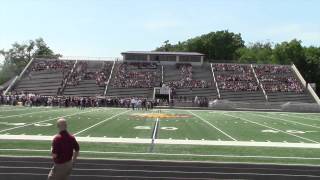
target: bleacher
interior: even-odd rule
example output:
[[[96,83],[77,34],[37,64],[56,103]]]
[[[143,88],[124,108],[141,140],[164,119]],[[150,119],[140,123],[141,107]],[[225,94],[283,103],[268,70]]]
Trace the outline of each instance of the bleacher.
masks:
[[[196,96],[199,97],[205,97],[209,99],[214,99],[218,98],[216,88],[213,82],[212,74],[210,65],[209,64],[205,64],[201,66],[192,66],[192,80],[201,80],[206,81],[208,86],[206,87],[175,87],[175,91],[174,89],[175,94],[173,98],[176,99],[185,99],[189,101],[192,101]],[[170,82],[176,82],[181,80],[181,75],[178,68],[176,66],[172,65],[165,65],[164,68],[164,83],[166,84],[170,84]]]
[[[191,101],[196,97],[204,97],[210,100],[218,99],[218,88],[219,90],[221,99],[237,102],[262,103],[268,102],[281,103],[291,102],[314,103],[314,99],[302,84],[291,66],[269,65],[231,64],[212,64],[212,70],[210,64],[205,63],[201,66],[185,64],[183,66],[171,64],[163,65],[163,75],[162,73],[162,65],[155,63],[138,63],[116,62],[112,74],[107,90],[105,95],[115,97],[153,97],[153,88],[161,86],[162,76],[163,76],[163,83],[170,86],[173,90],[173,99]],[[57,95],[64,82],[66,86],[60,91],[60,95],[71,96],[92,96],[103,95],[106,87],[106,82],[111,72],[113,62],[97,61],[80,61],[74,66],[75,61],[50,60],[36,59],[29,67],[20,80],[18,80],[13,88],[14,91],[36,93],[42,95],[53,96]],[[76,75],[76,83],[72,82],[72,78],[65,82],[65,80],[74,71],[83,63],[86,63],[85,70],[82,69],[80,74]],[[96,77],[98,72],[103,72],[105,76],[102,83],[98,83]],[[218,87],[214,81],[212,72],[213,70]],[[109,68],[104,68],[107,63]],[[53,62],[59,63],[53,66]],[[92,76],[87,77],[88,73]]]
[[[250,65],[241,64],[212,64],[213,69],[218,85],[221,98],[226,100],[233,101],[238,101],[259,102],[265,102],[266,100],[264,94],[262,90],[259,86]]]
[[[84,96],[86,97],[91,96],[95,96],[104,95],[105,85],[98,85],[95,78],[85,78],[85,73],[91,73],[95,74],[96,72],[100,71],[103,66],[104,62],[101,61],[86,61],[87,67],[84,71],[82,75],[81,79],[77,85],[67,84],[64,90],[63,95],[70,96]],[[110,73],[110,70],[109,72],[105,72],[105,75],[106,73],[108,77]],[[111,62],[105,62],[111,65],[113,63]]]
[[[156,64],[149,66],[150,63],[139,64],[133,63],[123,63],[119,62],[115,64],[115,65],[111,80],[106,93],[106,96],[117,97],[146,97],[151,98],[153,94],[153,88],[159,86],[161,82],[161,66]],[[153,80],[148,84],[146,83],[146,79],[148,75]]]
[[[299,80],[297,76],[293,71],[291,66],[269,65],[254,65],[254,69],[256,70],[258,79],[259,79],[265,89],[269,102],[293,102],[310,103],[314,103],[315,101],[308,91],[306,89]]]
[[[68,67],[64,68],[51,68],[43,67],[36,69],[35,65],[42,62],[48,60],[35,60],[30,66],[30,67],[25,74],[18,82],[13,89],[18,92],[30,92],[47,96],[53,96],[57,95],[58,89],[61,85],[61,83],[63,79],[63,74],[70,70],[70,68],[74,65],[75,61],[62,62],[68,64]]]

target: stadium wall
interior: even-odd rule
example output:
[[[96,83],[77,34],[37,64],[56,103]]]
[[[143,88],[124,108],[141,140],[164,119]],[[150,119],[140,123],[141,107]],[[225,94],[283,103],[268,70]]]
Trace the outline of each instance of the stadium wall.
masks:
[[[320,104],[320,100],[316,93],[315,93],[313,89],[310,85],[309,83],[308,86],[305,80],[297,68],[294,64],[292,64],[292,68],[296,74],[298,78],[299,78],[305,88],[306,86],[309,92],[315,100],[316,101],[319,106]]]

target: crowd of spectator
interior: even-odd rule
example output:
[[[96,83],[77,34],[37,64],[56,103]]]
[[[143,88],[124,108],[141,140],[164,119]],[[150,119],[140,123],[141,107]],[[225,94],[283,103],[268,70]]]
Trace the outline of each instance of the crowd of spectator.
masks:
[[[110,75],[112,67],[112,64],[110,63],[104,62],[102,67],[99,71],[95,72],[95,77],[94,75],[96,82],[96,84],[99,86],[105,86]]]
[[[115,76],[113,80],[112,87],[117,88],[149,88],[159,86],[160,76],[155,64],[153,63],[122,63],[117,66],[116,72]]]
[[[132,97],[125,98],[111,97],[86,97],[52,96],[42,96],[38,94],[30,93],[17,93],[9,95],[0,95],[0,105],[11,105],[15,106],[19,105],[32,107],[33,106],[37,106],[72,107],[84,108],[89,107],[110,107],[131,108],[134,110],[146,110],[151,109],[155,106],[159,105],[160,101],[150,100],[146,98]]]
[[[79,61],[81,62],[78,62],[76,66],[73,71],[74,72],[71,72],[68,76],[64,77],[64,78],[69,86],[75,86],[80,84],[78,83],[82,80],[86,73],[88,64],[84,61]]]
[[[216,79],[218,83],[219,89],[223,90],[238,91],[255,91],[259,90],[259,86],[258,84],[251,68],[249,65],[229,64],[213,64],[213,69],[216,73]]]
[[[0,105],[26,106],[27,107],[39,106],[54,107],[76,107],[82,109],[90,107],[112,107],[127,108],[127,109],[131,108],[134,110],[146,110],[153,109],[154,106],[166,106],[168,105],[173,106],[177,102],[192,102],[193,106],[202,107],[208,107],[209,98],[205,97],[196,97],[192,99],[185,97],[181,97],[175,100],[170,102],[165,99],[155,99],[155,100],[142,97],[86,97],[64,96],[42,96],[38,94],[32,93],[22,93],[13,92],[9,95],[0,94]]]
[[[291,67],[287,66],[271,65],[259,65],[255,66],[255,71],[260,81],[263,85],[265,91],[270,92],[291,92],[302,93],[304,90],[304,88],[296,77],[294,77]]]
[[[88,62],[84,61],[79,61],[81,62],[78,62],[73,72],[69,74],[70,75],[64,77],[64,82],[68,77],[67,84],[67,85],[71,86],[75,86],[79,85],[80,81],[85,80],[83,79],[90,80],[95,80],[97,85],[100,86],[105,86],[109,77],[112,67],[112,63],[104,62],[102,66],[99,70],[94,71],[90,71],[88,68]]]
[[[46,60],[40,61],[42,60],[36,60],[33,64],[31,69],[33,70],[31,71],[35,71],[52,70],[56,70],[71,69],[71,66],[72,68],[74,62],[72,61],[54,60]]]
[[[227,72],[225,71],[230,71],[234,73],[240,73],[247,72],[252,69],[250,67],[249,65],[230,64],[213,64],[213,71],[222,71]]]
[[[175,81],[170,81],[165,84],[174,89],[177,88],[206,88],[212,85],[208,82],[204,80],[199,80],[193,79],[192,65],[190,64],[176,64],[176,67],[179,71],[179,75],[180,79]]]

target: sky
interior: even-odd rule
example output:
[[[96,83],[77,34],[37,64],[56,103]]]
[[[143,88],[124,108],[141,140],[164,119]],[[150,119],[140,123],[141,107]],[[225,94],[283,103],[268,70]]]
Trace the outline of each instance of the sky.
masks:
[[[162,45],[164,41],[168,40],[173,43],[214,31],[221,30],[227,30],[237,33],[241,33],[243,40],[247,43],[259,41],[263,42],[267,41],[276,42],[288,41],[294,38],[301,40],[305,46],[320,46],[320,0],[314,0],[152,0],[44,0],[0,0],[0,49],[8,49],[15,42],[21,42],[42,37],[55,52],[68,56],[105,57],[120,57],[122,51],[137,50],[152,50]]]

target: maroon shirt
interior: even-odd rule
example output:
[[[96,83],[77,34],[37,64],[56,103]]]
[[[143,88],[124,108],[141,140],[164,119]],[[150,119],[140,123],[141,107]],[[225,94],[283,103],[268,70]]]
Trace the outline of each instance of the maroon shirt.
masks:
[[[62,131],[54,137],[52,144],[52,153],[57,155],[57,157],[53,159],[56,164],[61,164],[67,162],[71,160],[73,155],[73,151],[79,151],[79,145],[76,140],[74,136],[70,134],[66,131]]]

